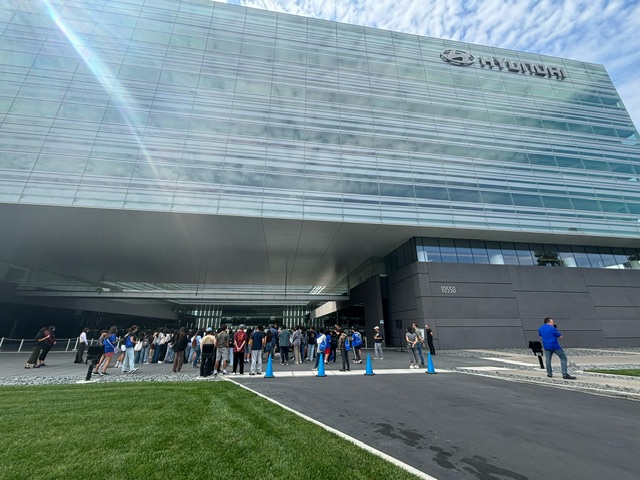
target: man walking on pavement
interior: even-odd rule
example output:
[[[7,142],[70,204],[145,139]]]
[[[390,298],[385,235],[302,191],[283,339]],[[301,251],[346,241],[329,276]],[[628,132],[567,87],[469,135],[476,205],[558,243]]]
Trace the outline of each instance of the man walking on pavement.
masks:
[[[551,378],[553,375],[551,363],[552,357],[554,353],[560,358],[562,375],[564,379],[571,380],[576,379],[576,377],[569,374],[567,368],[567,357],[559,343],[558,340],[563,338],[562,334],[558,331],[552,318],[548,317],[544,319],[544,324],[539,329],[539,336],[541,337],[545,354],[547,376]]]
[[[429,350],[431,355],[436,355],[436,354],[433,342],[433,332],[431,328],[430,328],[428,324],[425,324],[425,336],[428,344]]]

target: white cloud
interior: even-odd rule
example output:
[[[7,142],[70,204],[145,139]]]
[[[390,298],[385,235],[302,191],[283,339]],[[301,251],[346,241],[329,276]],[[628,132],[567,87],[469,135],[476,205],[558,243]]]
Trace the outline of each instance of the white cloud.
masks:
[[[391,30],[566,58],[605,65],[620,95],[636,126],[640,128],[640,68],[640,3],[636,0],[234,0],[226,3],[238,3],[250,7]]]

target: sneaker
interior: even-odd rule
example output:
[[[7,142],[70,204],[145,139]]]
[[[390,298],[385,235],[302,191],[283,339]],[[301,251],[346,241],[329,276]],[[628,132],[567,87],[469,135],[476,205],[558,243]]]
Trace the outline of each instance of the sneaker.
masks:
[[[137,369],[139,368],[133,368],[130,373],[134,373],[139,370]]]
[[[131,371],[127,370],[122,370],[122,373],[125,374],[131,373]]]
[[[254,372],[250,372],[249,375],[253,376],[256,375]]]
[[[317,367],[313,367],[312,370],[312,371],[316,371],[317,369]]]
[[[551,378],[554,376],[551,374],[547,374],[547,377]]]
[[[232,372],[232,375],[235,376],[236,374],[236,372]]]
[[[572,380],[576,379],[576,377],[568,374],[567,375],[563,375],[563,379]]]
[[[345,372],[347,370],[343,369],[338,370],[341,372]]]
[[[227,370],[224,370],[222,371],[223,375],[227,375],[228,374]]]

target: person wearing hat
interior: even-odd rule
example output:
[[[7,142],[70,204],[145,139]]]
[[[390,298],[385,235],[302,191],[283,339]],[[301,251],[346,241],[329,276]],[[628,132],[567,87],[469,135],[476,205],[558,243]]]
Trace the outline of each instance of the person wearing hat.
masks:
[[[374,330],[374,359],[383,359],[382,344],[384,338],[380,331],[380,327],[375,325]]]

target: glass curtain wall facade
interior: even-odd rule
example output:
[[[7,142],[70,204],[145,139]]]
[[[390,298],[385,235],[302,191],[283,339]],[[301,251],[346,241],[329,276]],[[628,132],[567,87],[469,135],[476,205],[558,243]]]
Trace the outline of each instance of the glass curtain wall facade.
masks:
[[[422,262],[480,264],[563,267],[574,268],[640,269],[640,250],[631,248],[607,247],[533,243],[440,238],[414,238],[388,255],[384,259],[385,270],[380,273],[392,273],[416,262]]]
[[[322,220],[576,235],[636,239],[640,233],[640,153],[637,133],[604,67],[587,63],[294,16],[205,1],[152,0],[4,0],[0,12],[0,202],[9,203]]]

